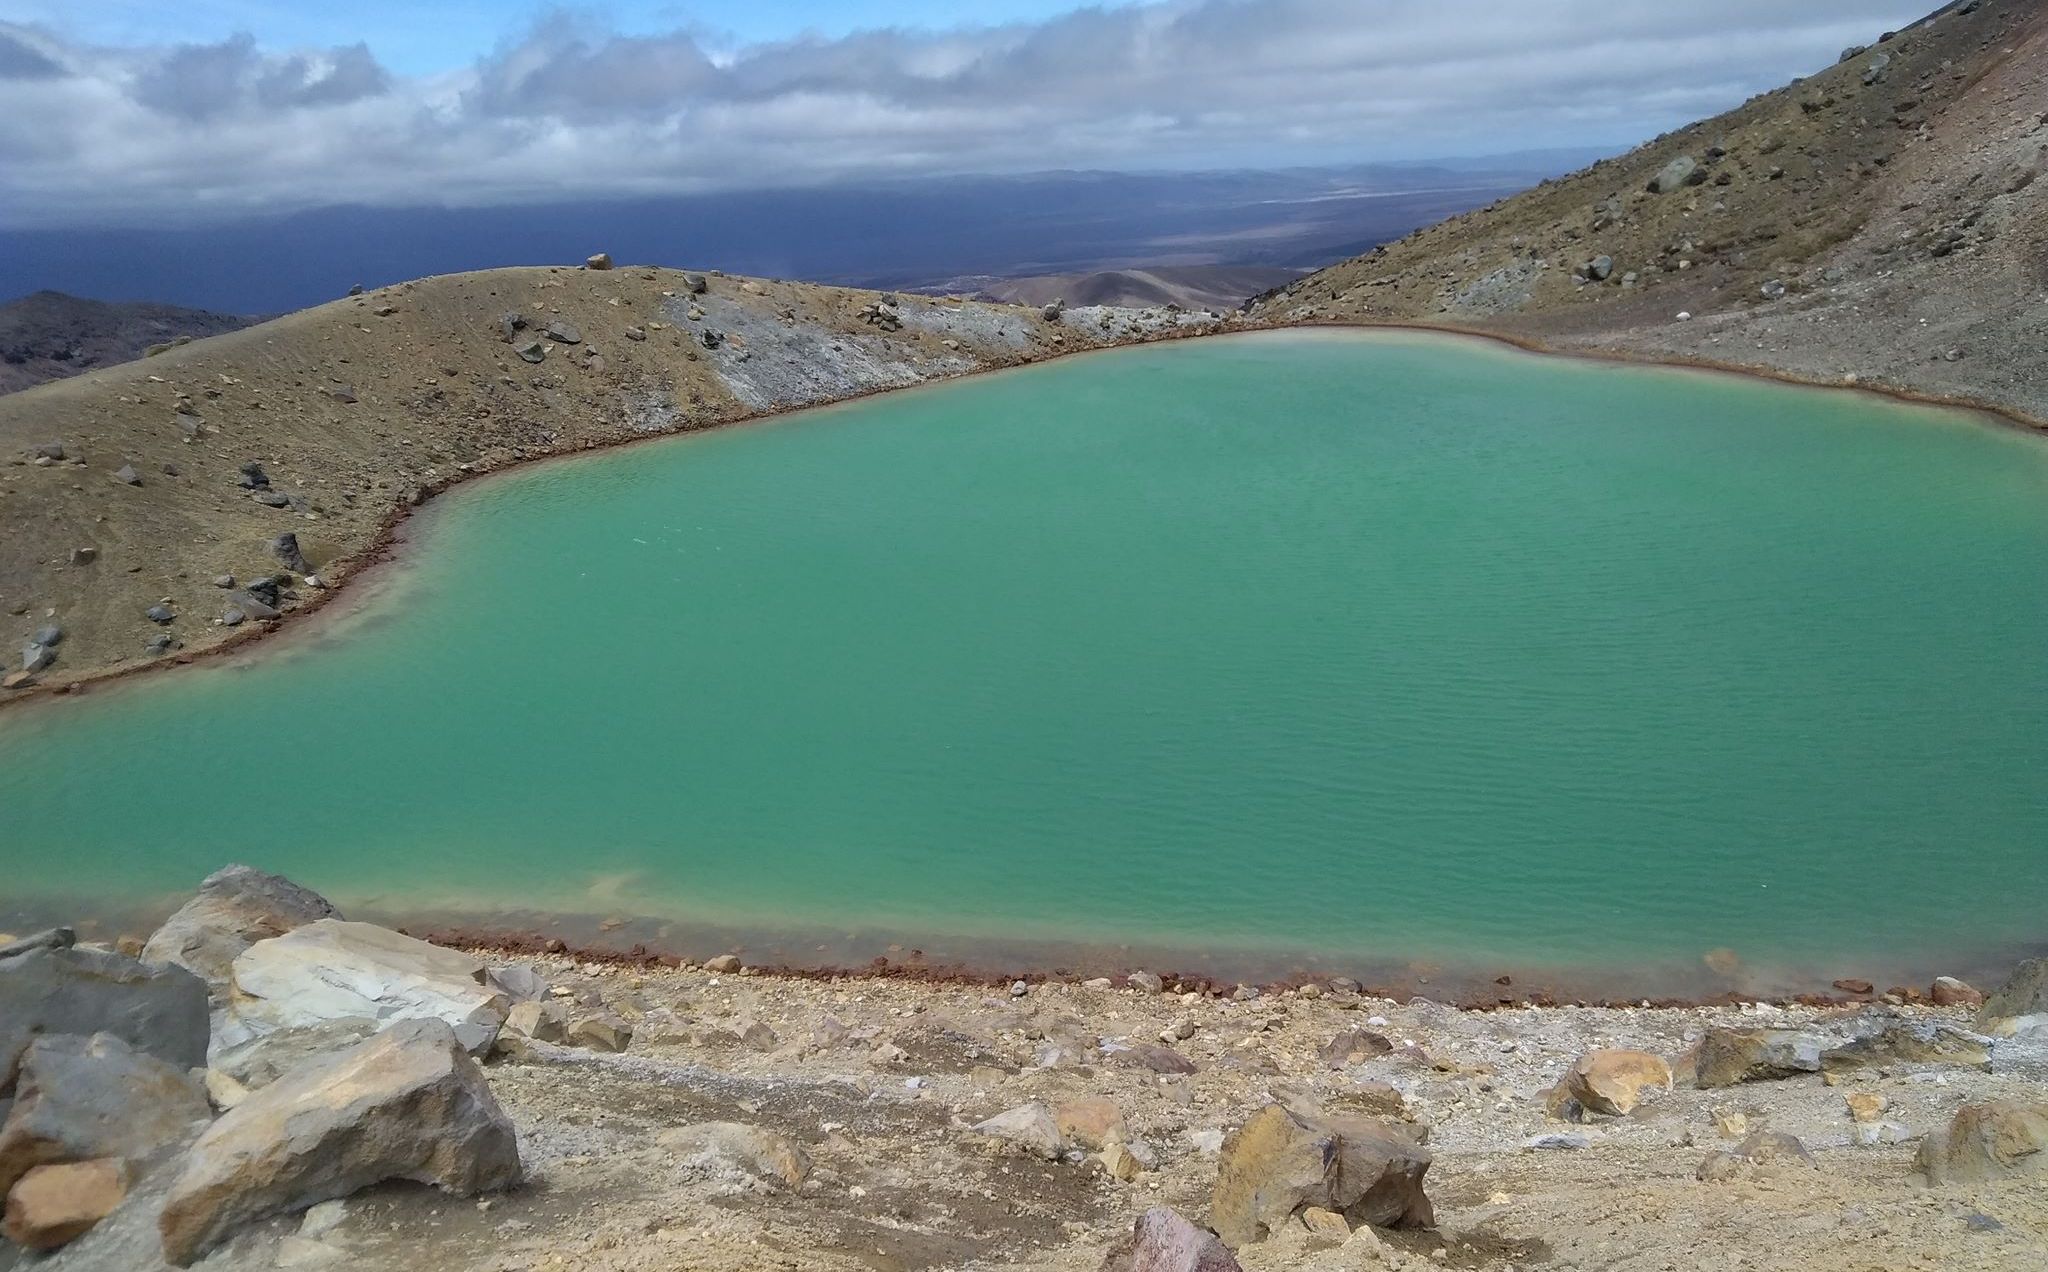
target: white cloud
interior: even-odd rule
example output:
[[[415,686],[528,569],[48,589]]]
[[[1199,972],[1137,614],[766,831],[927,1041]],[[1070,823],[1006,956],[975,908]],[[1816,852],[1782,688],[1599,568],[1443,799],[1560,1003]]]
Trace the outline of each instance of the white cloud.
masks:
[[[1724,109],[1908,18],[1904,9],[1855,0],[1674,0],[1643,6],[1581,0],[1166,0],[1124,9],[1084,9],[1050,21],[938,33],[879,31],[712,51],[690,33],[623,38],[566,15],[552,16],[459,75],[412,79],[387,72],[364,44],[328,49],[265,50],[248,38],[162,48],[104,47],[68,39],[61,31],[0,23],[0,219],[16,225],[88,221],[153,223],[333,203],[478,203],[752,187],[859,175],[1397,158],[1634,138]]]

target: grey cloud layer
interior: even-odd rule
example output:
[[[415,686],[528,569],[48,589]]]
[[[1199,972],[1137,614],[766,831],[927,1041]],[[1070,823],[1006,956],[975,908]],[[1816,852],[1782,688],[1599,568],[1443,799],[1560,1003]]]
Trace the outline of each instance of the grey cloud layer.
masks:
[[[843,175],[1395,157],[1636,137],[1727,107],[1909,17],[1907,6],[1851,0],[1677,0],[1622,6],[1590,0],[1171,0],[1127,9],[1080,11],[1048,22],[938,33],[881,31],[716,51],[691,34],[620,38],[563,15],[550,18],[460,74],[412,80],[389,74],[365,44],[322,50],[265,50],[246,36],[206,45],[112,49],[67,41],[62,32],[0,24],[0,217],[8,221],[159,220],[338,202],[481,202],[746,187]]]

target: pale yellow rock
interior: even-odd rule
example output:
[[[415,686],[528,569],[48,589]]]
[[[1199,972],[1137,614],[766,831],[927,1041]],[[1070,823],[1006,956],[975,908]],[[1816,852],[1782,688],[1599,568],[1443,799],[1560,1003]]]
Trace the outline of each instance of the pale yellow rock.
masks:
[[[1845,1094],[1845,1103],[1854,1121],[1859,1124],[1873,1124],[1879,1122],[1890,1106],[1887,1098],[1879,1093],[1866,1091],[1852,1091]]]
[[[1299,1217],[1304,1227],[1312,1234],[1342,1241],[1348,1240],[1352,1236],[1351,1226],[1344,1216],[1333,1211],[1318,1207],[1307,1207],[1301,1211]]]
[[[1616,1049],[1601,1049],[1587,1052],[1579,1058],[1567,1072],[1560,1085],[1564,1093],[1577,1100],[1586,1111],[1609,1116],[1625,1116],[1639,1106],[1646,1090],[1659,1089],[1668,1092],[1673,1088],[1673,1074],[1669,1061],[1648,1052]]]
[[[26,1249],[41,1251],[55,1250],[82,1235],[121,1204],[127,1195],[128,1169],[119,1158],[104,1158],[85,1162],[40,1165],[26,1172],[8,1193],[0,1234]]]
[[[1104,1166],[1113,1177],[1125,1182],[1135,1181],[1143,1172],[1143,1166],[1120,1139],[1111,1139],[1098,1156]]]
[[[1712,1114],[1717,1133],[1724,1138],[1739,1139],[1746,1137],[1748,1133],[1748,1123],[1746,1114],[1717,1110]]]

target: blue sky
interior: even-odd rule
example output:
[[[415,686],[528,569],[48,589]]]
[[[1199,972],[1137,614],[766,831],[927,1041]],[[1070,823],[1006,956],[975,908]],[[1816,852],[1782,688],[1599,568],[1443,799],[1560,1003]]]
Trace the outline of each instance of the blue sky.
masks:
[[[1076,8],[1070,0],[720,0],[598,0],[570,7],[532,0],[0,0],[0,224],[201,220],[335,203],[477,205],[692,193],[890,177],[1059,170],[1314,166],[1627,145],[1711,114],[1834,62],[1841,49],[1923,16],[1926,0],[1152,0]]]
[[[945,28],[1043,19],[1084,7],[1118,7],[1115,1],[1087,6],[1068,0],[890,0],[889,4],[843,0],[742,0],[738,3],[696,4],[662,0],[623,0],[601,4],[553,4],[538,0],[421,0],[417,3],[317,3],[310,0],[0,0],[0,20],[47,25],[83,40],[122,46],[216,41],[245,32],[267,47],[321,47],[366,42],[384,65],[401,74],[422,75],[459,69],[552,12],[577,12],[622,35],[651,35],[684,28],[717,43],[747,44],[783,40],[810,32],[831,38],[880,27]]]

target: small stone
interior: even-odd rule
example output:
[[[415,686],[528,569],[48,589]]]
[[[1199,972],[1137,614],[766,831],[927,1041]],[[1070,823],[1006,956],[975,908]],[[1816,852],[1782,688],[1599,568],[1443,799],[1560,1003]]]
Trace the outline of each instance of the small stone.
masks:
[[[1858,978],[1844,978],[1835,980],[1832,984],[1833,988],[1844,993],[1854,995],[1868,995],[1874,993],[1874,986],[1870,981]]]
[[[78,547],[71,550],[69,564],[74,567],[89,565],[96,561],[98,554],[98,549],[90,547]]]
[[[1954,977],[1934,977],[1933,984],[1927,992],[1927,1000],[1939,1008],[1978,1008],[1985,1005],[1985,996],[1966,981],[1959,981]]]
[[[562,320],[554,320],[549,323],[544,332],[549,339],[562,344],[580,344],[583,338],[578,328]]]
[[[614,268],[613,259],[609,253],[600,252],[589,256],[585,263],[585,269],[593,271],[608,271]]]
[[[1033,1102],[1000,1113],[973,1126],[975,1133],[1020,1145],[1046,1160],[1057,1160],[1065,1146],[1052,1110],[1042,1103]]]
[[[239,470],[240,474],[237,484],[246,489],[258,489],[267,488],[270,484],[270,480],[265,470],[259,462],[252,460],[241,465]]]
[[[215,577],[212,581],[214,587],[224,589],[232,589],[236,584],[235,576],[231,574],[222,574]]]
[[[541,341],[533,337],[527,337],[514,344],[513,348],[516,355],[526,362],[537,364],[545,360],[545,350]]]
[[[721,954],[705,961],[704,967],[706,971],[718,974],[736,974],[741,970],[742,964],[738,956],[731,954]]]
[[[579,1018],[570,1025],[567,1032],[567,1042],[571,1045],[600,1051],[616,1053],[626,1050],[632,1040],[632,1028],[617,1018],[606,1013]]]
[[[1543,1151],[1572,1151],[1586,1149],[1592,1142],[1591,1137],[1583,1133],[1542,1133],[1525,1140],[1523,1145],[1524,1149]]]
[[[1152,973],[1144,971],[1134,971],[1125,976],[1125,981],[1129,987],[1142,993],[1155,994],[1163,992],[1164,987],[1162,978]]]
[[[253,501],[266,506],[276,508],[289,507],[290,499],[280,492],[266,488],[253,491],[251,497]]]
[[[355,388],[348,384],[334,384],[325,390],[326,395],[337,402],[345,404],[354,404],[359,400]]]
[[[645,329],[639,326],[629,326],[624,328],[622,333],[626,339],[637,342],[643,342],[648,338]]]
[[[1319,1056],[1328,1068],[1343,1069],[1392,1052],[1394,1048],[1391,1040],[1379,1033],[1361,1028],[1353,1028],[1337,1035],[1319,1049]]]
[[[270,545],[273,556],[290,571],[301,574],[307,573],[310,567],[295,533],[286,532],[273,538]]]
[[[1311,1206],[1303,1209],[1299,1216],[1301,1223],[1311,1234],[1341,1242],[1349,1240],[1352,1234],[1350,1224],[1341,1214],[1324,1208]]]
[[[1125,1116],[1113,1101],[1102,1097],[1087,1097],[1058,1105],[1054,1110],[1055,1126],[1065,1139],[1089,1149],[1101,1149],[1114,1140],[1121,1139],[1125,1131]]]
[[[1123,1182],[1135,1181],[1143,1172],[1145,1168],[1122,1140],[1114,1140],[1103,1147],[1098,1157],[1110,1175]]]
[[[1030,990],[1029,984],[1022,980],[1016,980],[1010,987],[1010,994],[1012,998],[1021,998],[1027,996]]]
[[[176,617],[175,613],[169,606],[162,604],[156,604],[145,611],[145,616],[159,625],[166,625],[172,622]]]
[[[125,464],[114,473],[114,481],[131,486],[142,486],[142,480],[139,474],[132,464]]]
[[[60,626],[53,624],[46,624],[37,628],[32,638],[33,642],[46,648],[53,649],[60,644],[64,636],[64,631]]]
[[[685,290],[691,295],[700,295],[708,292],[708,281],[703,274],[691,272],[683,274],[683,282]]]
[[[1773,279],[1765,282],[1761,287],[1761,293],[1765,299],[1773,301],[1783,299],[1788,293],[1787,286],[1780,280]]]

